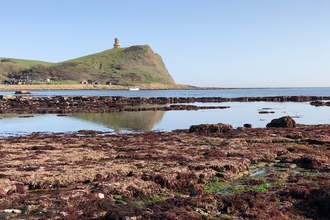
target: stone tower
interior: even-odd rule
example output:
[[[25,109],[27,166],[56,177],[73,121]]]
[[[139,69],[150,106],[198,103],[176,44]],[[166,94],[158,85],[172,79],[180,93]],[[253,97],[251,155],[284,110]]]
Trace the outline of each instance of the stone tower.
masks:
[[[114,48],[120,48],[120,39],[119,38],[115,38]]]

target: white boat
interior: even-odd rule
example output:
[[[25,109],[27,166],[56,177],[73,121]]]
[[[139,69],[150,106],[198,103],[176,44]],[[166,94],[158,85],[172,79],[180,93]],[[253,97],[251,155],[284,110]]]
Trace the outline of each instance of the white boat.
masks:
[[[140,89],[137,87],[132,87],[128,89],[131,91],[138,91]]]

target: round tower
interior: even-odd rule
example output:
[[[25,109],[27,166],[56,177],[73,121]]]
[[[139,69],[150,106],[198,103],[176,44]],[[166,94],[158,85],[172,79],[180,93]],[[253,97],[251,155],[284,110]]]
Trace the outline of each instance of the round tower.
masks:
[[[115,38],[114,48],[120,48],[120,39],[119,38]]]

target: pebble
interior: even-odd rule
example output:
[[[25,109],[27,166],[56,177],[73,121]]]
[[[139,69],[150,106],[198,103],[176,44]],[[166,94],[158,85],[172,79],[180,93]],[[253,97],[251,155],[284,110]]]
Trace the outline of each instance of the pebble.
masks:
[[[23,212],[21,210],[17,209],[4,209],[3,212],[8,213],[20,214]]]

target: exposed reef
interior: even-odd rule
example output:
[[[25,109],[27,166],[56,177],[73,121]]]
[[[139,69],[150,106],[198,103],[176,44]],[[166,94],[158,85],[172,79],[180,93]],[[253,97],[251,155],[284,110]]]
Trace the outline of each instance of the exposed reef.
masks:
[[[119,134],[109,135],[94,131],[81,131],[76,134],[59,134],[49,135],[34,133],[25,137],[12,137],[0,139],[0,215],[9,219],[167,219],[327,219],[330,215],[330,126],[326,125],[292,128],[247,128],[233,129],[229,126],[224,126],[216,132],[180,130],[169,132],[155,132],[136,134]]]
[[[105,112],[128,111],[157,111],[180,110],[216,109],[229,108],[229,106],[203,106],[187,105],[182,103],[196,103],[194,102],[209,103],[236,102],[255,102],[260,101],[267,102],[311,102],[311,105],[315,105],[315,103],[324,103],[320,100],[330,100],[330,96],[289,96],[267,97],[244,97],[232,98],[210,97],[192,98],[194,97],[153,97],[149,98],[145,97],[137,97],[107,96],[95,96],[91,97],[87,96],[77,96],[71,97],[67,96],[45,97],[22,96],[0,95],[0,114],[11,113],[51,113],[62,114],[84,112]],[[150,106],[152,105],[165,105],[163,106]]]

